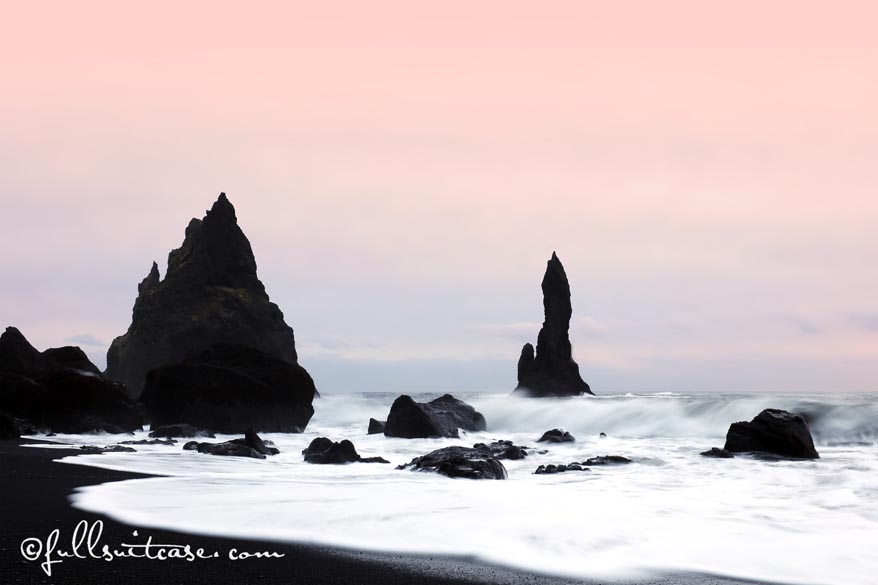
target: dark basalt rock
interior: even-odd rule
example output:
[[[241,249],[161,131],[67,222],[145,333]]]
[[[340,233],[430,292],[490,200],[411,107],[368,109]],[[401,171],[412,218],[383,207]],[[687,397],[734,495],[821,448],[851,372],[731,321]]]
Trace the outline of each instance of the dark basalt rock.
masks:
[[[384,433],[387,437],[416,438],[445,437],[459,438],[459,428],[469,431],[483,431],[487,428],[485,418],[471,406],[447,394],[427,403],[417,403],[409,396],[403,395],[395,400],[388,415]]]
[[[303,432],[313,414],[314,387],[310,375],[298,365],[250,347],[225,344],[218,344],[199,355],[185,360],[180,363],[161,367],[149,372],[141,399],[154,425],[183,423],[221,433],[241,433],[251,427],[266,432]]]
[[[149,436],[155,438],[190,438],[199,437],[214,438],[215,435],[212,432],[196,428],[191,425],[185,424],[170,424],[154,427],[150,431]]]
[[[488,444],[482,443],[473,444],[473,449],[480,450],[484,450],[493,458],[499,460],[518,460],[526,458],[528,454],[527,450],[529,447],[514,445],[511,441],[505,440],[500,440]]]
[[[183,446],[183,450],[196,450],[201,453],[223,456],[233,456],[263,459],[270,455],[277,455],[280,451],[261,439],[252,429],[247,429],[244,438],[218,443],[190,441]]]
[[[57,348],[50,348],[41,353],[49,362],[53,362],[66,369],[74,369],[92,373],[96,375],[101,375],[100,371],[89,359],[81,348],[74,346],[65,346]]]
[[[0,411],[0,440],[9,439],[18,439],[21,435],[21,431],[14,417],[5,412]]]
[[[519,395],[537,397],[578,396],[584,394],[592,394],[588,384],[581,378],[579,367],[572,357],[572,349],[569,337],[569,326],[572,310],[569,285],[565,271],[555,252],[548,262],[542,285],[544,312],[544,323],[539,333],[536,350],[529,342],[523,346],[518,364],[518,385],[513,393]]]
[[[313,380],[297,363],[294,334],[277,305],[271,302],[257,274],[257,266],[249,241],[238,225],[234,208],[223,193],[202,220],[193,219],[189,224],[181,247],[169,253],[167,273],[162,281],[156,263],[138,287],[138,296],[134,304],[132,322],[127,332],[113,341],[107,355],[107,377],[126,384],[133,396],[138,396],[145,385],[147,373],[156,368],[180,362],[219,343],[235,344],[260,350],[299,368],[301,391],[316,395]]]
[[[731,425],[726,438],[725,449],[733,453],[744,452],[763,452],[790,458],[817,459],[819,455],[814,446],[813,439],[807,424],[801,416],[780,409],[765,409],[750,422],[736,422]]]
[[[101,446],[87,445],[81,446],[80,449],[86,454],[98,454],[110,452],[137,452],[134,448],[129,447],[118,444],[117,445],[107,446],[99,447]]]
[[[567,465],[559,464],[540,465],[534,472],[534,474],[553,474],[562,473],[570,471],[589,471],[591,470],[577,463],[572,463]]]
[[[121,441],[118,443],[121,445],[175,445],[177,441],[170,439],[143,439],[139,440],[135,440]]]
[[[433,451],[423,456],[414,458],[410,463],[398,466],[397,469],[410,469],[416,471],[434,472],[453,478],[482,479],[493,479],[502,480],[508,477],[505,467],[485,449],[479,449],[456,446],[452,446]]]
[[[125,396],[122,386],[104,379],[79,348],[67,347],[38,352],[15,327],[8,327],[0,337],[0,408],[17,417],[22,417],[35,427],[59,433],[85,433],[97,431],[112,433],[129,432],[141,428],[141,419],[136,405]]]
[[[727,450],[714,447],[707,451],[701,452],[700,455],[705,457],[716,458],[733,458],[734,454]]]
[[[371,435],[374,434],[383,434],[385,430],[386,423],[370,417],[367,434]]]
[[[363,458],[358,454],[354,445],[350,440],[343,440],[340,442],[335,442],[325,437],[319,437],[314,439],[302,453],[306,462],[316,464],[340,464],[357,462],[372,463],[388,463],[390,462],[380,457]]]
[[[587,460],[581,463],[581,465],[586,466],[617,465],[619,465],[632,463],[632,460],[622,456],[614,455],[606,455],[604,456],[599,456],[587,459]]]
[[[568,432],[561,429],[553,429],[545,432],[537,441],[538,442],[564,443],[567,442],[575,442],[575,438]]]

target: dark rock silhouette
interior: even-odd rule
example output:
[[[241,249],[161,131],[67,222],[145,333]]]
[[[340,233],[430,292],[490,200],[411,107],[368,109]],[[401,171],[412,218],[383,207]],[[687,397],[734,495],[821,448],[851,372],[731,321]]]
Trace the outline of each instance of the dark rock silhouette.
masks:
[[[564,396],[578,396],[584,394],[593,394],[588,385],[581,377],[577,363],[573,360],[571,344],[569,338],[569,325],[572,314],[569,283],[563,266],[554,251],[542,281],[544,312],[544,323],[539,333],[536,350],[529,342],[523,346],[518,364],[518,385],[513,393],[518,395],[535,397]]]
[[[417,403],[409,396],[403,395],[395,400],[388,415],[384,432],[385,436],[407,438],[447,437],[459,438],[458,428],[470,431],[482,431],[486,429],[486,419],[472,407],[448,394],[427,403]]]
[[[268,442],[263,440],[251,429],[246,429],[244,438],[232,440],[220,443],[215,443],[191,441],[182,446],[184,450],[195,450],[199,452],[213,455],[246,457],[264,459],[268,456],[279,454],[280,451]]]
[[[537,441],[538,442],[564,443],[565,442],[575,442],[575,438],[568,432],[561,429],[553,429],[545,432]]]
[[[119,442],[120,445],[174,445],[178,442],[173,439],[141,439],[139,440],[128,440]]]
[[[21,435],[21,431],[14,417],[5,412],[0,411],[0,440],[7,439],[18,439]]]
[[[417,457],[407,464],[400,465],[396,469],[410,469],[414,471],[420,471],[433,472],[453,478],[482,479],[493,479],[502,480],[508,477],[506,469],[496,458],[492,457],[489,450],[463,447],[459,446],[452,446],[433,451],[423,456]]]
[[[115,445],[107,446],[84,445],[79,448],[86,454],[100,454],[110,452],[110,453],[117,452],[136,452],[136,449],[119,444]]]
[[[485,450],[487,455],[498,460],[519,460],[527,457],[529,447],[514,445],[510,440],[500,440],[488,444],[480,443],[473,445],[473,449],[480,450]]]
[[[58,433],[86,433],[96,431],[115,433],[129,432],[141,428],[141,418],[135,404],[126,397],[122,385],[106,380],[80,349],[75,347],[64,347],[38,352],[17,329],[9,326],[0,337],[0,409],[24,420],[18,424],[31,430],[35,427]]]
[[[700,455],[705,457],[714,458],[734,458],[734,454],[727,450],[714,447],[707,451],[701,452]]]
[[[325,437],[319,437],[314,439],[302,453],[306,462],[316,464],[340,464],[357,462],[372,463],[388,463],[390,462],[380,457],[375,457],[363,458],[358,454],[354,445],[350,440],[343,440],[340,442],[334,442],[330,439]]]
[[[385,430],[385,422],[372,418],[370,418],[368,428],[367,434],[383,434]]]
[[[765,409],[750,422],[736,422],[731,425],[726,436],[725,450],[733,453],[744,452],[762,452],[791,458],[818,459],[819,455],[814,446],[813,439],[807,424],[801,416],[780,409]]]
[[[158,367],[179,362],[218,343],[231,343],[258,349],[292,364],[297,364],[294,334],[277,305],[271,302],[257,274],[257,267],[250,243],[238,225],[234,208],[223,193],[202,220],[192,219],[187,227],[183,245],[169,254],[167,275],[161,281],[157,264],[153,264],[147,277],[139,284],[131,324],[127,332],[113,341],[107,355],[107,377],[125,383],[135,398],[144,386],[147,372]]]
[[[585,466],[617,465],[627,464],[632,463],[632,460],[622,456],[614,455],[606,455],[589,458],[579,464]]]
[[[229,344],[218,344],[200,354],[178,363],[157,368],[149,372],[141,399],[153,425],[187,424],[197,428],[219,433],[241,433],[251,427],[264,432],[303,432],[313,414],[314,385],[310,375],[298,364],[288,362],[254,348]]]
[[[556,464],[540,465],[534,472],[534,474],[553,474],[562,473],[570,471],[590,471],[590,469],[581,465],[578,463],[573,463],[569,464]]]

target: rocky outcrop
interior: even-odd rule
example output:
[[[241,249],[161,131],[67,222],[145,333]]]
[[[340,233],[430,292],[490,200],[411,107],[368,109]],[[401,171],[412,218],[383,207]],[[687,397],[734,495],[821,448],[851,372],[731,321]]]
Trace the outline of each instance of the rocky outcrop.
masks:
[[[818,459],[819,455],[815,448],[809,428],[805,420],[800,415],[777,409],[765,409],[750,422],[736,422],[731,425],[726,436],[725,450],[733,453],[744,452],[762,452],[789,458]]]
[[[128,440],[119,442],[120,445],[174,445],[178,442],[173,439],[141,439],[139,440]]]
[[[367,434],[371,435],[374,434],[383,434],[385,430],[385,422],[372,418],[370,418],[368,426]]]
[[[469,431],[483,431],[487,428],[484,416],[469,405],[447,394],[427,403],[417,403],[409,396],[403,395],[395,400],[388,415],[384,432],[385,436],[405,438],[459,437],[458,429]]]
[[[545,432],[536,442],[564,443],[569,442],[575,442],[575,438],[567,431],[560,429],[553,429]]]
[[[147,372],[159,367],[180,362],[219,343],[230,343],[257,349],[297,366],[294,332],[285,322],[282,312],[269,298],[257,274],[257,267],[250,243],[238,225],[234,207],[222,193],[202,220],[194,219],[188,224],[183,245],[169,254],[167,274],[161,281],[155,262],[147,277],[140,283],[133,310],[132,322],[127,332],[113,341],[107,356],[107,377],[124,383],[136,397],[144,387]],[[316,391],[310,381],[312,394]]]
[[[183,446],[183,450],[195,450],[201,453],[222,456],[232,456],[264,459],[268,456],[279,454],[279,450],[268,442],[263,440],[251,429],[247,429],[244,438],[218,443],[190,441]]]
[[[579,464],[585,466],[621,465],[631,463],[633,461],[623,456],[613,455],[606,455],[589,458]]]
[[[52,349],[42,352],[37,351],[15,327],[8,327],[0,337],[0,408],[14,416],[23,418],[36,427],[58,433],[87,433],[97,431],[112,433],[129,432],[141,428],[141,418],[135,404],[127,398],[121,385],[105,379],[79,348],[71,347]]]
[[[358,454],[354,445],[350,440],[343,440],[340,442],[334,442],[330,439],[325,437],[319,437],[314,439],[302,453],[306,462],[314,464],[339,464],[359,462],[368,463],[388,463],[390,462],[380,457],[375,457],[363,458]]]
[[[414,471],[434,472],[453,478],[480,479],[507,479],[508,475],[504,466],[485,449],[481,449],[452,446],[433,451],[423,456],[414,458],[410,463],[398,466],[397,469],[410,469]]]
[[[303,432],[313,414],[314,385],[310,375],[300,366],[253,348],[226,344],[218,344],[200,354],[176,364],[161,367],[149,372],[141,399],[153,425],[186,424],[213,432],[233,434],[243,432],[250,427],[266,432]]]
[[[632,461],[626,457],[615,455],[606,455],[602,456],[593,457],[581,462],[574,462],[567,464],[556,464],[540,465],[534,472],[534,474],[553,474],[562,473],[570,471],[590,471],[590,467],[595,466],[603,466],[622,465],[632,463]]]
[[[136,449],[119,444],[116,445],[104,446],[86,445],[80,446],[80,450],[85,454],[100,454],[105,453],[128,452],[136,452]]]
[[[584,394],[593,394],[588,384],[581,378],[579,367],[572,357],[572,349],[569,337],[569,327],[572,311],[570,288],[564,268],[554,251],[548,263],[542,284],[544,311],[544,323],[539,333],[536,349],[529,342],[523,346],[518,364],[518,385],[513,393],[517,395],[536,397],[578,396]]]

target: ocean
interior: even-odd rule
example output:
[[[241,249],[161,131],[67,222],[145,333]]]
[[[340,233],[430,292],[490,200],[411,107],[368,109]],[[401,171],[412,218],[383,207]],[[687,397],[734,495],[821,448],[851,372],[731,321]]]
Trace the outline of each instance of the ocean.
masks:
[[[486,416],[488,431],[462,434],[460,439],[399,439],[365,434],[370,416],[383,421],[396,394],[332,394],[315,401],[316,413],[304,434],[265,433],[282,452],[265,460],[212,456],[182,449],[183,439],[175,446],[136,445],[137,452],[70,456],[63,462],[164,476],[80,488],[72,497],[73,506],[136,525],[203,534],[315,543],[362,550],[468,556],[495,564],[558,575],[620,581],[692,572],[742,579],[806,585],[875,585],[878,573],[878,394],[841,395],[691,394],[659,393],[553,399],[521,399],[502,394],[456,394]],[[722,447],[730,423],[750,419],[768,407],[787,409],[807,417],[821,459],[808,461],[768,460],[740,455],[733,459],[709,459],[698,454],[711,447]],[[475,444],[499,439],[547,450],[518,461],[502,461],[509,474],[508,481],[476,481],[394,469],[398,465],[442,446]],[[352,440],[362,456],[383,456],[393,464],[312,465],[304,462],[301,452],[316,436]],[[552,475],[533,475],[539,464],[568,463],[600,455],[623,455],[634,463]],[[133,437],[58,435],[51,440],[74,444],[110,444]],[[575,444],[536,444],[543,431],[563,427],[577,437]],[[420,402],[438,396],[413,395]]]

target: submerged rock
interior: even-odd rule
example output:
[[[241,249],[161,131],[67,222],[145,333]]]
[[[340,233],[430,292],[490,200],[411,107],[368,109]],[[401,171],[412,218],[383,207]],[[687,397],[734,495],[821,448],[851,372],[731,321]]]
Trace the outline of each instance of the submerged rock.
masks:
[[[565,396],[577,396],[592,393],[589,386],[581,377],[578,364],[573,360],[571,344],[569,338],[569,325],[572,314],[571,296],[568,280],[563,266],[554,251],[548,263],[542,284],[544,311],[544,323],[539,333],[536,349],[529,342],[523,346],[518,363],[518,385],[515,390],[515,394],[532,397]]]
[[[374,434],[383,434],[385,430],[386,423],[370,417],[367,434],[371,435]]]
[[[354,445],[350,440],[343,440],[340,442],[335,442],[325,437],[319,437],[314,439],[302,453],[306,462],[317,464],[340,464],[357,462],[372,463],[388,463],[390,462],[380,457],[375,457],[363,458],[358,454]]]
[[[98,454],[110,452],[137,452],[134,448],[129,447],[119,444],[116,445],[100,447],[101,446],[87,445],[81,446],[80,449],[86,454]]]
[[[568,432],[561,429],[553,429],[545,432],[537,441],[538,442],[564,443],[569,442],[575,442],[575,438]]]
[[[419,471],[433,472],[453,478],[482,479],[507,479],[508,475],[504,466],[496,459],[490,456],[486,449],[478,449],[456,446],[452,446],[433,451],[423,456],[414,458],[410,463],[398,466],[397,469],[408,469]]]
[[[733,458],[734,454],[727,450],[715,447],[713,447],[707,451],[701,452],[700,455],[705,457],[716,458]]]
[[[51,350],[41,353],[30,344],[17,328],[9,327],[0,337],[0,410],[4,410],[15,417],[26,419],[29,425],[59,433],[86,433],[100,431],[111,433],[129,432],[141,428],[141,419],[136,405],[125,396],[122,386],[103,378],[79,348],[68,347]]]
[[[222,456],[232,456],[264,459],[269,455],[275,455],[280,452],[277,448],[267,445],[251,428],[245,432],[245,437],[241,439],[236,439],[220,443],[215,443],[191,441],[182,446],[184,450],[196,450],[201,453]]]
[[[586,467],[584,467],[577,463],[573,463],[569,464],[556,464],[540,465],[534,472],[534,474],[553,474],[562,473],[570,471],[591,471]]]
[[[240,433],[251,427],[267,432],[303,432],[313,414],[314,383],[302,367],[251,347],[223,344],[218,344],[203,352],[179,363],[158,368],[149,372],[141,399],[154,425],[162,425],[182,423],[220,433]]]
[[[483,431],[487,428],[484,416],[469,405],[447,394],[427,403],[417,403],[410,396],[402,395],[394,401],[386,422],[384,434],[390,437],[413,438],[423,438],[440,437],[459,438],[459,428],[469,431]]]
[[[814,446],[813,439],[807,424],[801,416],[780,409],[765,409],[750,422],[736,422],[731,425],[726,437],[725,450],[733,453],[742,452],[762,452],[791,458],[818,459],[819,455]]]
[[[590,458],[580,464],[586,466],[619,465],[632,463],[632,460],[622,456],[614,455],[607,455],[601,456]]]
[[[148,437],[159,438],[193,438],[197,437],[214,438],[215,436],[212,432],[197,428],[188,424],[169,424],[153,427],[150,432]]]
[[[486,451],[492,457],[499,460],[518,460],[526,458],[528,454],[527,450],[529,447],[514,445],[510,440],[500,440],[488,444],[480,443],[473,445],[473,449]]]
[[[235,344],[260,350],[300,369],[298,391],[316,394],[312,378],[298,363],[293,330],[285,323],[283,314],[276,304],[272,303],[257,275],[257,266],[249,241],[238,225],[234,208],[223,192],[202,220],[194,219],[188,225],[182,246],[169,254],[167,272],[163,281],[154,262],[148,276],[139,284],[130,327],[126,333],[113,341],[107,355],[107,377],[125,383],[134,397],[138,396],[145,385],[147,372],[162,366],[178,363],[219,343]]]

